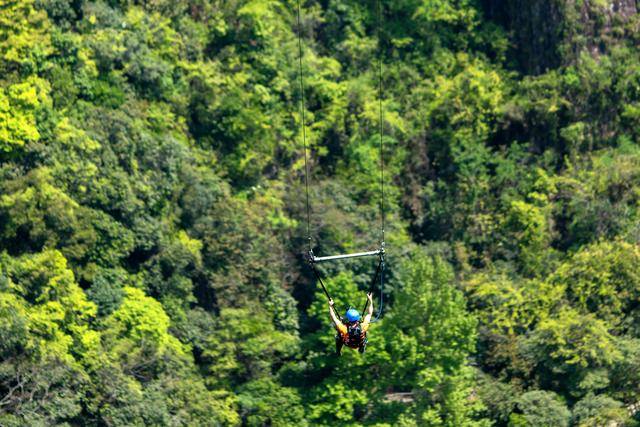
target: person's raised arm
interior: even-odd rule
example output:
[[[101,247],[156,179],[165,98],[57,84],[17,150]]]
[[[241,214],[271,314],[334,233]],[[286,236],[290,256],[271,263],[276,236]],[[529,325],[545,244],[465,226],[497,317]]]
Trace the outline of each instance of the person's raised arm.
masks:
[[[335,312],[333,299],[329,299],[329,310],[331,319],[334,324],[337,329],[341,323],[341,322],[338,318]]]
[[[372,317],[374,309],[373,306],[372,294],[370,291],[367,295],[368,303],[369,301],[368,307],[368,311],[362,322],[364,326],[368,327]]]

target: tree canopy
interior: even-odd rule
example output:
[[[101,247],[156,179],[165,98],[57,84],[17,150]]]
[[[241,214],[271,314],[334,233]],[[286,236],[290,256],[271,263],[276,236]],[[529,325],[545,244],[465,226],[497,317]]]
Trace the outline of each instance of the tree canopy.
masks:
[[[377,0],[301,0],[301,23],[297,27],[297,0],[0,0],[0,425],[202,426],[587,426],[640,424],[640,272],[640,17],[636,0],[436,0],[380,1],[383,22],[378,27]],[[309,149],[310,231],[317,255],[374,249],[380,240],[379,140],[385,161],[387,264],[383,315],[370,329],[367,351],[333,354],[334,335],[326,300],[303,256],[307,247],[302,112]],[[375,268],[372,260],[354,259],[319,266],[338,308],[360,307]],[[298,36],[302,46],[302,76],[298,70]]]

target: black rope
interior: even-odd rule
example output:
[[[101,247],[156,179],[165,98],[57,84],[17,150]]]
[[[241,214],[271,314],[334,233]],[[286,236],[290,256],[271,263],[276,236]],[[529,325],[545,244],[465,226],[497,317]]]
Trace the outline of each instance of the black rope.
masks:
[[[382,262],[380,276],[380,288],[379,307],[375,319],[372,320],[372,322],[377,322],[381,315],[382,314],[384,301],[383,302],[384,296],[384,277],[385,263],[383,258]]]
[[[376,269],[374,276],[371,282],[369,292],[367,293],[373,293],[373,291],[379,275],[381,271],[382,263],[383,263],[382,258],[381,258]],[[363,308],[362,311],[363,315],[366,311],[368,307],[369,301],[367,297]]]
[[[323,291],[329,301],[333,300],[332,299],[319,273],[315,267],[315,263],[314,262],[310,260],[309,263],[314,274],[316,278],[321,285]],[[335,307],[331,306],[331,308],[334,312],[338,318],[342,320],[340,314],[336,311]]]
[[[310,265],[316,278],[319,282],[321,285],[322,289],[326,296],[328,300],[332,300],[324,284],[320,275],[316,269],[315,266],[314,262],[310,262]]]
[[[300,0],[297,0],[297,13],[298,35],[299,65],[299,75],[301,95],[300,105],[301,111],[304,154],[305,178],[306,206],[307,228],[308,249],[311,251],[310,216],[309,191],[309,171],[307,159],[306,129],[305,114],[305,96],[303,80],[302,61],[302,43],[301,39],[302,35],[301,18],[301,13]]]
[[[371,322],[376,322],[380,317],[382,313],[383,309],[384,287],[384,277],[385,263],[384,254],[381,254],[380,259],[373,278],[371,282],[369,293],[373,293],[375,285],[379,276],[380,280],[380,288],[379,307],[376,316]],[[366,311],[368,307],[369,301],[367,297],[362,311],[363,315]]]

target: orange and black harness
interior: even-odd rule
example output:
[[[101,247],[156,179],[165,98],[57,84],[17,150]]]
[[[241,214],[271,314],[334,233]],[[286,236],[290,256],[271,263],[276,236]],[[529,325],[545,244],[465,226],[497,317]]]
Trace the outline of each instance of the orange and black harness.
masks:
[[[343,344],[351,348],[356,349],[360,348],[366,341],[367,331],[370,324],[369,322],[362,322],[358,321],[348,325],[346,325],[342,322],[338,325],[336,327],[339,337],[342,341]]]

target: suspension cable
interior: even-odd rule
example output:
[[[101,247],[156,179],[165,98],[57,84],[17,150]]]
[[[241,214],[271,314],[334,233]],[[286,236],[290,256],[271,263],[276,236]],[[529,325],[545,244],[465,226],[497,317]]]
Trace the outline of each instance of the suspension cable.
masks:
[[[384,249],[385,237],[385,208],[384,201],[385,197],[384,188],[384,166],[383,143],[383,120],[382,97],[383,93],[382,82],[383,54],[382,49],[382,39],[381,35],[382,19],[382,15],[381,0],[377,0],[377,26],[378,46],[379,50],[378,54],[379,60],[378,73],[378,77],[379,119],[379,139],[380,161],[380,190],[381,188],[380,201],[381,229],[381,248]]]
[[[385,212],[384,171],[383,133],[383,109],[382,105],[383,89],[382,81],[383,71],[383,55],[381,29],[382,29],[382,11],[381,0],[377,0],[377,27],[378,49],[378,88],[379,110],[379,139],[380,161],[380,205],[381,227],[381,240],[380,247],[381,251],[379,264],[376,273],[376,278],[379,274],[380,282],[380,292],[378,312],[373,322],[377,322],[383,312],[384,282],[385,258],[384,248],[385,246]]]
[[[377,29],[378,45],[379,49],[378,54],[378,90],[379,112],[379,140],[380,162],[380,208],[381,226],[380,259],[370,287],[371,294],[378,278],[380,279],[380,287],[379,306],[376,316],[371,322],[377,322],[383,312],[384,282],[385,258],[384,245],[385,247],[385,207],[384,202],[385,198],[384,187],[384,164],[383,141],[383,119],[382,98],[383,94],[382,81],[382,75],[383,59],[381,29],[382,25],[382,15],[381,0],[377,0]],[[369,302],[367,298],[363,310],[363,315],[367,308]]]
[[[302,123],[302,128],[304,152],[305,182],[306,206],[307,233],[308,247],[309,253],[312,250],[310,228],[310,214],[309,191],[309,170],[307,158],[306,128],[305,115],[305,96],[303,79],[302,60],[302,41],[301,12],[300,0],[297,0],[297,13],[298,35],[298,43],[299,59],[298,63],[299,67],[299,79],[301,94],[300,104]]]

